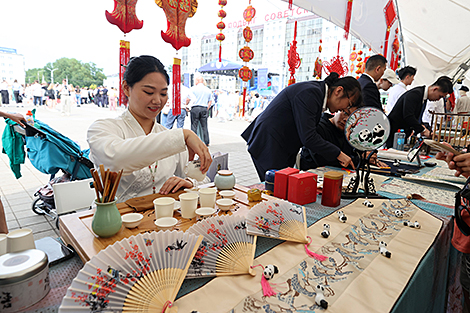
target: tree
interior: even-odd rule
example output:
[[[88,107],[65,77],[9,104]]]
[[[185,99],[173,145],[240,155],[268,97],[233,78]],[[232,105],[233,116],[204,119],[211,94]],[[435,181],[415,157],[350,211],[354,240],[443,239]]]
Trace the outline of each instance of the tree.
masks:
[[[32,83],[37,79],[41,84],[44,74],[44,80],[51,83],[51,72],[53,69],[53,79],[55,83],[60,82],[64,79],[67,79],[69,84],[82,87],[92,85],[90,84],[103,85],[103,80],[107,78],[103,73],[103,68],[97,68],[95,63],[90,62],[88,63],[83,63],[73,58],[61,58],[52,63],[48,63],[42,68],[36,68],[27,70],[26,75],[26,83]]]

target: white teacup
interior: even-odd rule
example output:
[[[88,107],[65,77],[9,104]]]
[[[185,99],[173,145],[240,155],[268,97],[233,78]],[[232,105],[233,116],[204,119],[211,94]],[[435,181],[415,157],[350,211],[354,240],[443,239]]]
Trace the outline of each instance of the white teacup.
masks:
[[[197,193],[191,192],[187,192],[189,193],[183,193],[179,195],[180,202],[181,208],[181,217],[186,218],[190,219],[196,217],[196,213],[195,212],[197,208],[199,195]]]
[[[223,198],[225,199],[221,199],[217,200],[217,205],[221,211],[226,211],[230,210],[232,206],[235,202],[231,199],[229,199]]]
[[[223,191],[219,191],[220,196],[223,198],[233,199],[235,196],[235,192],[232,190],[221,190]]]
[[[7,253],[7,234],[0,234],[0,256]]]
[[[200,160],[194,160],[189,162],[188,162],[185,168],[185,172],[186,176],[197,180],[198,181],[203,181],[206,176],[205,174],[201,172],[200,167]]]
[[[167,230],[173,230],[176,225],[178,222],[179,221],[175,218],[171,217],[164,217],[158,219],[154,222],[158,230],[164,231]]]
[[[33,230],[27,228],[19,229],[11,231],[7,235],[7,253],[17,252],[29,249],[35,249],[36,247],[34,241],[33,234]]]
[[[207,208],[203,207],[196,210],[196,215],[198,215],[200,219],[205,219],[210,217],[213,216],[216,211],[216,209],[212,208]]]
[[[164,217],[173,217],[175,199],[170,197],[159,197],[161,198],[157,198],[153,201],[154,205],[155,213],[155,218],[158,219]]]
[[[215,204],[217,192],[217,188],[203,188],[199,190],[200,203],[201,207],[209,207],[213,208]]]

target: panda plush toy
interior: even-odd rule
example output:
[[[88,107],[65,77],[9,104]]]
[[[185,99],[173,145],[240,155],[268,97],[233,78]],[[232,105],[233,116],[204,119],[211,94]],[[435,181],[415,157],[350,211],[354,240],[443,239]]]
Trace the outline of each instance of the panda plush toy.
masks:
[[[266,266],[265,267],[263,271],[263,275],[266,280],[268,280],[272,279],[275,274],[279,273],[277,266],[270,264]]]
[[[367,129],[362,129],[358,134],[358,138],[360,142],[371,142],[372,140],[372,133]]]
[[[381,124],[377,123],[374,127],[373,129],[372,138],[372,144],[375,145],[380,143],[383,141],[385,133],[385,130]]]

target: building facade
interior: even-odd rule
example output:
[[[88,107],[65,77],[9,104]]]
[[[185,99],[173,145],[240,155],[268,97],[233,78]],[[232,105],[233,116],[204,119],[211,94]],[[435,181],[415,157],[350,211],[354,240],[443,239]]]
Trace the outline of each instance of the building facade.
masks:
[[[25,67],[24,56],[17,53],[16,49],[0,47],[0,78],[2,81],[5,80],[11,85],[15,79],[21,84],[25,84]]]
[[[248,24],[253,32],[253,41],[246,43],[243,37],[243,29],[247,24],[240,21],[228,22],[223,32],[226,38],[222,43],[222,59],[243,63],[238,54],[239,50],[247,45],[254,51],[254,58],[246,64],[255,71],[259,68],[267,68],[269,73],[273,75],[279,75],[281,87],[286,86],[289,78],[288,52],[294,37],[295,22],[297,22],[297,52],[301,60],[301,65],[296,70],[295,77],[297,82],[305,81],[314,79],[313,73],[317,56],[326,63],[339,54],[348,65],[348,70],[351,70],[350,54],[355,44],[357,49],[368,49],[350,34],[348,39],[344,39],[344,30],[330,22],[303,9],[296,9],[270,13],[260,17]],[[198,75],[198,68],[218,58],[219,52],[219,44],[215,33],[193,36],[191,45],[182,49],[182,73],[187,73]],[[209,83],[210,87],[215,89],[236,90],[240,88],[242,84],[237,77],[221,77],[217,75],[204,74],[204,76]],[[349,71],[350,75],[356,76],[355,71]]]

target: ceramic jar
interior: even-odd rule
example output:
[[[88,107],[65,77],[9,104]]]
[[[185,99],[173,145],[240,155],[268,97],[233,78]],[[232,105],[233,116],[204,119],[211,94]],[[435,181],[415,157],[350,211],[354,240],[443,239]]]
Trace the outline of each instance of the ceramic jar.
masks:
[[[336,207],[340,205],[342,192],[342,188],[343,174],[337,171],[329,171],[324,174],[322,197],[321,205],[331,207]]]
[[[219,170],[216,175],[214,179],[215,186],[220,190],[227,190],[231,189],[235,186],[236,182],[235,176],[234,176],[232,171],[226,170]]]
[[[95,200],[96,210],[93,217],[92,224],[92,229],[95,234],[103,238],[110,237],[118,233],[121,228],[122,224],[122,220],[121,215],[116,205],[116,201],[104,203],[100,203]]]

